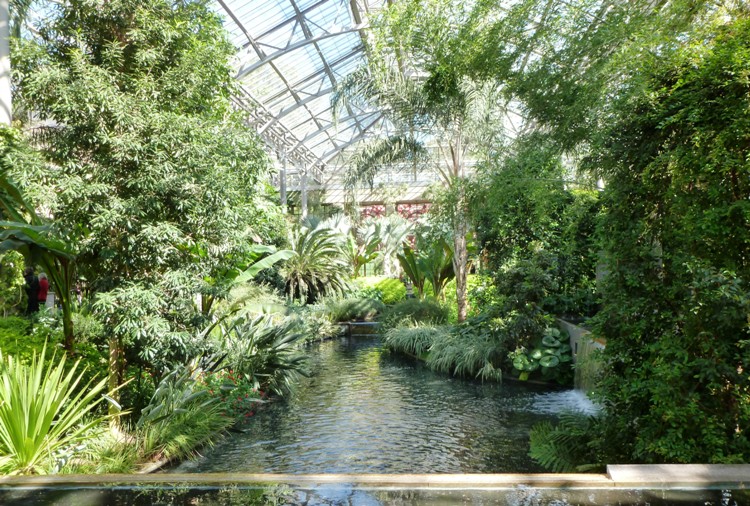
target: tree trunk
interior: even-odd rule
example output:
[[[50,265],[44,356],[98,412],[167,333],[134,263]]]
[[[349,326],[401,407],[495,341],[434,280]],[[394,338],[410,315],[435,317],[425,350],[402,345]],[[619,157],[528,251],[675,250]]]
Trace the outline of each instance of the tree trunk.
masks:
[[[120,396],[118,388],[121,384],[123,374],[122,367],[122,356],[123,352],[120,340],[117,336],[111,335],[108,340],[109,348],[109,357],[108,388],[109,394],[118,404]],[[118,417],[115,417],[119,410],[111,402],[108,409],[109,413],[112,417],[110,423],[110,428],[116,430],[119,425]]]
[[[467,213],[464,180],[463,140],[460,131],[451,147],[453,178],[452,183],[457,186],[455,215],[453,217],[454,251],[453,264],[456,282],[457,316],[458,322],[465,322],[467,315],[467,293],[468,257],[467,236],[468,232]]]
[[[466,320],[468,307],[467,298],[468,253],[467,242],[467,227],[466,218],[462,211],[458,211],[454,225],[454,248],[453,265],[455,274],[456,284],[457,316],[460,323]]]
[[[9,44],[10,35],[9,16],[9,0],[0,0],[0,124],[11,126],[12,116],[11,85],[11,70]]]

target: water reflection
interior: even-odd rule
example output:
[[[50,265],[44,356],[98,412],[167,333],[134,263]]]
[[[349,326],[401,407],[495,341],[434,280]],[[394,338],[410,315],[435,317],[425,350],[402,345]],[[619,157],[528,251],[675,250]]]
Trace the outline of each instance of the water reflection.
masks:
[[[320,344],[313,353],[315,375],[303,383],[295,396],[286,402],[273,404],[263,409],[244,427],[245,433],[230,436],[196,461],[184,463],[173,471],[182,472],[365,473],[440,473],[539,472],[544,471],[528,459],[528,431],[533,424],[553,417],[564,410],[580,409],[582,399],[567,391],[549,392],[541,387],[522,384],[486,384],[450,378],[389,354],[375,338],[354,338]]]
[[[0,489],[0,504],[11,506],[41,505],[70,506],[149,506],[157,504],[195,506],[247,506],[277,504],[300,506],[362,506],[395,505],[412,506],[470,504],[478,506],[490,505],[538,506],[596,505],[647,506],[745,506],[750,504],[750,493],[746,490],[683,490],[582,489],[528,488],[459,490],[455,489],[383,489],[349,486],[340,484],[298,488],[287,485],[212,487],[185,484],[179,487],[157,486],[95,487],[71,489],[62,487],[54,488]]]

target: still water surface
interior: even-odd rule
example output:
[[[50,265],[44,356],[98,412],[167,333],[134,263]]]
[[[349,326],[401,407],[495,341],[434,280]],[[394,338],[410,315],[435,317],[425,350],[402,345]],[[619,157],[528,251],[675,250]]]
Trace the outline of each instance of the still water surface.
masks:
[[[196,460],[183,463],[170,471],[185,473],[241,472],[250,473],[473,473],[544,472],[527,456],[529,430],[537,422],[554,419],[563,410],[591,411],[595,408],[582,394],[569,390],[554,390],[519,383],[487,384],[451,378],[389,353],[376,338],[343,338],[312,346],[311,351],[314,375],[303,381],[298,391],[288,401],[268,403],[243,428],[245,432],[230,435]]]

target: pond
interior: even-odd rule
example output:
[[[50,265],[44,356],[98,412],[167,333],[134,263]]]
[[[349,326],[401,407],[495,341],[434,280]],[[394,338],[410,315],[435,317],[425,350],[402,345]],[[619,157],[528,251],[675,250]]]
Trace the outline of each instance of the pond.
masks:
[[[527,456],[529,428],[540,421],[553,419],[564,410],[594,411],[592,404],[580,392],[510,382],[486,384],[449,377],[385,351],[377,337],[356,337],[325,342],[311,347],[314,376],[303,381],[298,390],[290,399],[267,404],[241,428],[243,432],[231,434],[196,460],[185,462],[169,471],[180,473],[216,473],[220,472],[273,473],[496,473],[544,472]]]

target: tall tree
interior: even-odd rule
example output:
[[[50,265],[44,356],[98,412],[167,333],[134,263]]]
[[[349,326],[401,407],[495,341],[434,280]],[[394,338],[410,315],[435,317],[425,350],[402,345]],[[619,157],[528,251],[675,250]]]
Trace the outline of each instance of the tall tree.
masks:
[[[36,111],[47,126],[36,128],[49,164],[46,170],[30,176],[29,186],[54,188],[44,205],[80,252],[78,266],[100,298],[98,309],[107,322],[112,341],[110,347],[113,376],[122,375],[122,351],[131,349],[130,359],[155,367],[155,352],[169,343],[178,347],[190,329],[192,283],[211,272],[218,262],[252,235],[252,221],[257,215],[258,176],[267,169],[267,160],[254,133],[247,130],[231,108],[229,98],[234,88],[229,61],[234,53],[217,16],[203,0],[71,0],[50,5],[50,15],[38,27],[38,37],[20,45],[17,55],[18,95],[28,109]]]
[[[368,63],[342,82],[333,99],[334,105],[340,107],[347,102],[359,102],[382,109],[387,117],[400,131],[398,135],[380,139],[360,150],[351,160],[352,180],[371,182],[375,172],[384,166],[409,159],[417,166],[436,170],[444,186],[454,193],[456,208],[451,217],[458,312],[459,321],[464,321],[467,313],[466,283],[468,264],[467,236],[469,232],[467,202],[464,183],[469,163],[502,146],[503,112],[505,103],[501,98],[496,78],[477,79],[468,62],[475,62],[482,47],[479,36],[485,28],[483,15],[489,9],[486,1],[468,5],[444,0],[412,1],[393,3],[373,20],[373,38],[368,48]]]

